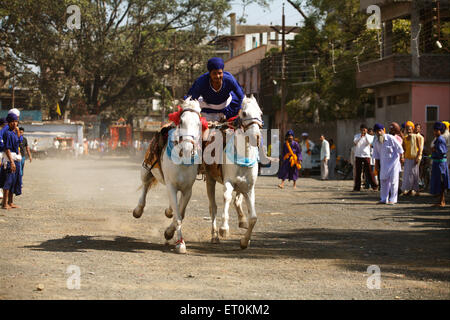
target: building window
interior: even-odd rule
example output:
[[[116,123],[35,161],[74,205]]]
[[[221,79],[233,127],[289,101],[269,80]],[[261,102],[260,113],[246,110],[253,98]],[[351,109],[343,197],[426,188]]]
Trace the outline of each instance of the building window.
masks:
[[[396,95],[388,96],[387,99],[387,105],[392,105],[409,103],[409,93],[405,93],[405,94]]]
[[[379,97],[378,99],[377,97],[377,106],[378,108],[382,108],[383,106],[383,97]]]
[[[439,106],[431,105],[427,105],[426,108],[426,121],[429,122],[435,122],[439,120]]]

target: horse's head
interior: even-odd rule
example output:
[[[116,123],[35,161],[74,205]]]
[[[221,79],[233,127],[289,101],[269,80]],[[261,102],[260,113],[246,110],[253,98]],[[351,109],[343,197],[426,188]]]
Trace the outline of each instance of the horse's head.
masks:
[[[242,103],[242,108],[240,111],[239,116],[241,127],[245,134],[249,137],[251,145],[259,147],[261,139],[261,130],[263,126],[262,116],[262,112],[256,100],[253,95],[249,98],[245,97]]]
[[[198,141],[201,137],[202,129],[201,112],[200,103],[196,100],[192,100],[190,97],[185,100],[181,106],[181,110],[179,122],[177,127],[178,129],[178,139],[179,144],[182,144],[182,148],[183,154],[192,154],[194,155],[197,151]]]

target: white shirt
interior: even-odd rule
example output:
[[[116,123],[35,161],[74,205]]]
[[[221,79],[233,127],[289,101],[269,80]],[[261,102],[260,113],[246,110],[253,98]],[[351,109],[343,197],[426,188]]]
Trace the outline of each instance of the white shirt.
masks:
[[[329,159],[330,159],[330,151],[329,142],[327,140],[323,140],[321,145],[320,160]]]
[[[355,157],[364,158],[370,158],[371,154],[370,147],[374,139],[374,136],[367,134],[361,138],[361,134],[356,134],[354,138],[355,150]]]
[[[395,171],[399,172],[401,168],[400,159],[401,154],[403,154],[403,149],[401,145],[397,139],[393,136],[389,134],[385,134],[385,140],[383,144],[382,144],[377,140],[374,141],[373,148],[373,156],[376,160],[380,160],[380,179],[383,180],[389,179],[394,176]]]

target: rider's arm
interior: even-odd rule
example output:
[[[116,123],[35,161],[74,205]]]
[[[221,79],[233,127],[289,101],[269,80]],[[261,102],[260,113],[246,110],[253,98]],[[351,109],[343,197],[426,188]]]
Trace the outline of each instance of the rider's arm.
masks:
[[[230,75],[226,80],[224,75],[224,81],[228,81],[232,89],[231,91],[232,97],[232,102],[230,105],[223,109],[223,112],[227,119],[228,119],[236,115],[241,107],[243,99],[244,99],[245,95],[242,88],[238,82],[236,81],[234,77]]]
[[[188,94],[183,98],[186,99],[187,99],[190,95],[192,99],[197,99],[201,96],[202,88],[204,87],[203,82],[203,77],[206,75],[204,75],[202,76],[196,80],[195,81],[191,88],[189,89]]]

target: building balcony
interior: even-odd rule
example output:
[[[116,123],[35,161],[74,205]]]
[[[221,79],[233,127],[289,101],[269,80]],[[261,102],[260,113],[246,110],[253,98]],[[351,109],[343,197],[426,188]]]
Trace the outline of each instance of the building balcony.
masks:
[[[445,55],[425,54],[420,56],[419,60],[420,67],[419,76],[413,76],[412,69],[412,55],[401,55],[395,54],[382,59],[364,63],[360,65],[361,72],[357,72],[356,77],[356,83],[358,88],[366,88],[394,82],[406,82],[419,81],[432,82],[436,81],[441,82],[450,81],[450,75],[447,70],[450,70],[450,62],[449,55]]]

